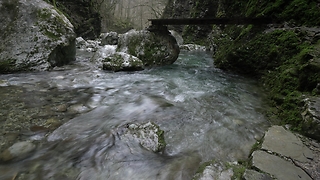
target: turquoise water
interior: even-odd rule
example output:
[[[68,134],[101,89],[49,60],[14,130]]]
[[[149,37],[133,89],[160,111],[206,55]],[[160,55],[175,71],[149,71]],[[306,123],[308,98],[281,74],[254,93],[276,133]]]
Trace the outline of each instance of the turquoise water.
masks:
[[[1,118],[3,150],[15,142],[20,141],[30,141],[36,145],[36,149],[23,159],[0,165],[0,178],[33,179],[163,179],[191,179],[201,163],[213,160],[220,162],[233,162],[247,157],[252,146],[257,138],[261,137],[269,125],[263,113],[266,107],[263,101],[264,93],[258,86],[256,81],[233,74],[224,72],[214,67],[213,60],[210,55],[203,52],[181,52],[179,58],[173,65],[149,69],[137,72],[108,72],[95,69],[94,65],[88,60],[91,54],[79,51],[76,63],[50,72],[6,75],[0,75],[1,109]],[[167,145],[164,151],[160,153],[155,153],[147,150],[133,142],[124,140],[116,136],[127,123],[143,123],[151,121],[157,124],[164,131],[164,135]],[[11,137],[10,143],[7,137]]]

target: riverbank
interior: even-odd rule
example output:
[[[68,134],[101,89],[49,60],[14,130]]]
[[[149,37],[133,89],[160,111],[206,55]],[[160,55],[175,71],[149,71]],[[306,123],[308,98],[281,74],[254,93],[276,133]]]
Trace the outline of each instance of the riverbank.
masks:
[[[294,133],[280,126],[271,126],[265,135],[261,142],[257,142],[256,147],[251,156],[251,170],[246,170],[244,174],[244,178],[248,180],[251,179],[258,179],[264,177],[268,177],[284,180],[305,179],[303,180],[312,179],[320,179],[320,173],[319,169],[320,165],[320,144],[314,140]]]
[[[235,162],[229,162],[225,164],[221,164],[213,160],[205,163],[201,165],[193,179],[196,180],[232,180],[236,179],[253,180],[271,180],[275,179],[282,180],[314,180],[320,178],[320,144],[314,140],[293,132],[281,126],[273,125],[265,132],[264,136],[253,145],[251,152],[247,159],[239,160]]]

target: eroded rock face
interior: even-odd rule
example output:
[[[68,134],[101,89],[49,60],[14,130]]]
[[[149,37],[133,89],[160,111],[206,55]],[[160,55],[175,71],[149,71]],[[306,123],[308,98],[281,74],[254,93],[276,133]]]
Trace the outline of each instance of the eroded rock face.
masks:
[[[169,31],[156,31],[142,30],[140,31],[132,30],[122,35],[121,34],[119,38],[117,51],[126,53],[135,56],[141,60],[145,66],[153,66],[168,65],[173,63],[177,60],[180,50],[178,46],[175,38],[171,35]]]
[[[319,132],[320,126],[320,98],[318,97],[310,97],[305,99],[304,100],[305,104],[304,108],[304,112],[302,113],[303,121],[304,119],[303,127],[305,134],[315,139],[320,140],[320,130]]]
[[[41,0],[34,0],[30,1],[24,0],[2,0],[0,3],[0,36],[1,40],[0,49],[0,73],[5,73],[21,71],[41,71],[48,70],[55,66],[60,66],[66,64],[75,59],[75,34],[73,30],[73,26],[66,17],[52,6]]]

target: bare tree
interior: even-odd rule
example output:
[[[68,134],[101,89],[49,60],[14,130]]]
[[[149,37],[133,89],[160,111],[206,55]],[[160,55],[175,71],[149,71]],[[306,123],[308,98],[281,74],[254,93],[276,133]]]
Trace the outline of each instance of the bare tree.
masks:
[[[105,8],[101,12],[104,12],[112,10],[113,12],[113,17],[114,23],[124,23],[133,24],[134,28],[141,29],[148,25],[148,19],[153,18],[158,18],[161,16],[165,6],[168,0],[95,0],[98,1],[104,1],[105,4],[108,4],[108,6],[100,6]],[[106,22],[112,18],[109,17],[105,18]],[[103,16],[107,16],[106,12]],[[107,10],[106,7],[107,7],[109,8]]]

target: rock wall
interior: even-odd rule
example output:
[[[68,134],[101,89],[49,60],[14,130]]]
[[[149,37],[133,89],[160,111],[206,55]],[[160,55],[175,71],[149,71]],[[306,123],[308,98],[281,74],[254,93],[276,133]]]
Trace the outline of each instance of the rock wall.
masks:
[[[99,10],[96,4],[96,0],[55,0],[55,5],[53,0],[47,0],[47,1],[56,6],[59,10],[65,14],[73,25],[77,37],[82,37],[85,39],[94,39],[98,38],[101,32],[101,17],[99,13]]]
[[[5,73],[21,71],[41,71],[50,69],[54,67],[63,65],[71,61],[75,60],[75,35],[72,25],[66,17],[52,6],[41,0],[35,0],[31,1],[23,0],[2,0],[0,3],[0,37],[1,41],[0,48],[0,73]]]

